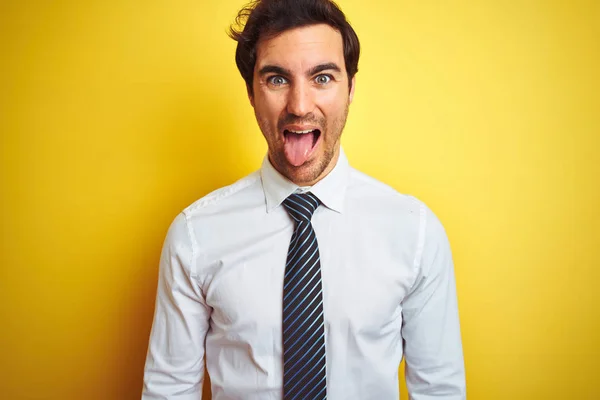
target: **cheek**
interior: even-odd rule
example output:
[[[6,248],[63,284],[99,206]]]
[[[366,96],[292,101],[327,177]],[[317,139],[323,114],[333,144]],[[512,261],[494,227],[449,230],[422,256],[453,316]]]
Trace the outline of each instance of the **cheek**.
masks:
[[[348,102],[348,93],[339,91],[332,91],[324,94],[321,98],[321,108],[326,117],[333,118],[334,119],[344,112]]]
[[[263,135],[271,145],[275,145],[275,143],[279,141],[279,136],[277,133],[278,122],[282,111],[282,107],[278,105],[278,103],[272,99],[261,97],[260,101],[256,101],[255,112],[260,129]]]
[[[285,103],[282,95],[271,93],[266,94],[262,92],[256,101],[257,110],[262,116],[270,120],[278,117],[284,108]]]

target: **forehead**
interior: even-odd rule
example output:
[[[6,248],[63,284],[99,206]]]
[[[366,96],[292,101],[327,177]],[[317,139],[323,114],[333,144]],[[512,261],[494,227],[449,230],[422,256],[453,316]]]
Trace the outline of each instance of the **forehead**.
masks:
[[[308,68],[318,64],[332,62],[344,69],[343,41],[340,32],[325,24],[319,24],[290,29],[270,38],[262,39],[257,43],[256,71],[266,65],[277,65],[292,70],[298,68]]]

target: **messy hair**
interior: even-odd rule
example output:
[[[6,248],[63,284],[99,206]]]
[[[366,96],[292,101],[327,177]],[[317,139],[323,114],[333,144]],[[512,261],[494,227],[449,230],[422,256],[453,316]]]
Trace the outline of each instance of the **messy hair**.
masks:
[[[317,24],[328,24],[342,35],[345,66],[349,81],[349,86],[351,86],[352,79],[358,70],[358,63],[360,52],[360,45],[357,35],[338,6],[332,0],[253,0],[239,11],[234,24],[230,27],[229,36],[237,42],[235,58],[237,66],[251,94],[252,92],[253,76],[256,59],[256,49],[258,41],[266,37],[273,37],[287,30],[295,28]]]

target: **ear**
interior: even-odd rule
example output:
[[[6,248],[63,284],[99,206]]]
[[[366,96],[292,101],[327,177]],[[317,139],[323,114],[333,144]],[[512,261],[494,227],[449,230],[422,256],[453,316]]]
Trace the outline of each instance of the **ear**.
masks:
[[[351,81],[351,86],[349,96],[349,104],[351,104],[354,96],[355,86],[355,82],[356,76],[354,76]]]
[[[248,98],[252,107],[254,108],[255,104],[254,103],[254,98],[252,89],[250,85],[246,85],[247,92]]]

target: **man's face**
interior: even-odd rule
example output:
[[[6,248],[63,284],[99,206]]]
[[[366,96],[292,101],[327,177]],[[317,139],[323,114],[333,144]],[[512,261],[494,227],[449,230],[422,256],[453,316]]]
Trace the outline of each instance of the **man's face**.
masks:
[[[258,44],[252,92],[249,96],[260,128],[268,144],[270,161],[280,173],[299,186],[310,186],[328,174],[335,165],[339,156],[340,140],[354,91],[354,80],[350,91],[345,67],[342,38],[339,32],[324,23],[287,30],[273,38],[261,39]]]

